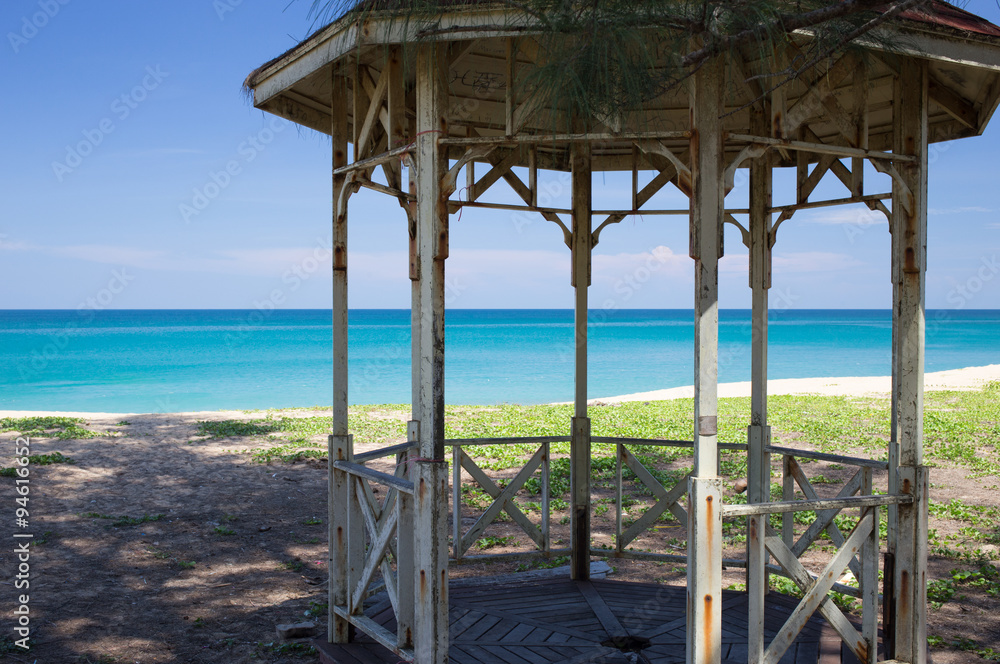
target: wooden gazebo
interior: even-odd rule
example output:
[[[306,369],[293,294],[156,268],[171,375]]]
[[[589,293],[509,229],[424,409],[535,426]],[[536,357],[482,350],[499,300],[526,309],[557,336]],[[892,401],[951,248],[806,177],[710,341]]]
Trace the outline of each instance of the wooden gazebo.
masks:
[[[329,551],[329,661],[500,662],[625,662],[816,661],[824,645],[803,646],[821,621],[859,661],[874,662],[880,651],[889,659],[917,663],[926,661],[925,613],[928,473],[922,459],[925,273],[929,144],[981,134],[1000,100],[1000,28],[950,5],[936,2],[894,18],[888,28],[901,38],[892,54],[872,45],[865,58],[849,54],[830,59],[791,83],[768,92],[757,75],[775,64],[737,55],[718,57],[695,72],[687,84],[647,104],[634,127],[612,117],[581,119],[579,133],[553,133],[552,112],[513,85],[538,55],[529,25],[504,31],[489,5],[458,6],[437,18],[434,35],[417,37],[415,24],[375,12],[361,21],[348,17],[324,28],[247,78],[256,107],[331,136],[333,159],[333,431],[330,437]],[[780,226],[799,210],[858,203],[885,214],[891,238],[893,301],[893,422],[887,462],[841,457],[858,472],[837,498],[818,499],[795,459],[825,456],[771,445],[767,414],[767,318],[772,251]],[[575,412],[562,437],[484,441],[534,444],[537,451],[505,489],[494,483],[463,450],[484,440],[445,440],[445,272],[449,249],[449,216],[464,207],[536,212],[560,227],[571,252],[575,296]],[[587,397],[587,313],[592,251],[609,227],[637,213],[690,215],[690,254],[695,266],[695,406],[691,441],[683,442],[591,436]],[[355,453],[348,425],[348,200],[361,186],[398,198],[408,220],[412,290],[412,414],[407,443],[364,454]],[[752,414],[747,433],[748,505],[723,504],[717,435],[718,269],[724,223],[738,227],[749,250],[752,297]],[[448,559],[466,559],[470,545],[501,511],[525,529],[537,557],[571,555],[571,580],[494,590],[487,598],[456,585],[449,594]],[[643,586],[589,580],[591,555],[676,560],[666,552],[636,551],[628,543],[668,509],[688,527],[686,600]],[[594,442],[617,444],[619,471],[626,464],[656,497],[656,503],[629,529],[618,519],[614,550],[591,550],[590,449]],[[536,471],[547,483],[550,445],[565,441],[571,449],[571,542],[564,550],[551,547],[546,490],[540,527],[526,518],[511,498]],[[722,593],[722,523],[736,516],[748,517],[747,593]],[[629,447],[670,444],[693,448],[692,472],[674,487],[663,487],[642,465]],[[454,512],[463,467],[495,500],[471,528],[455,517],[449,546],[449,450],[453,461]],[[591,195],[594,171],[632,172],[632,207],[619,210],[594,210]],[[571,172],[572,208],[538,206],[539,170]],[[823,571],[811,574],[798,558],[823,530],[839,548]],[[795,204],[772,205],[772,168],[796,168]],[[816,520],[798,542],[789,528],[772,529],[769,516],[816,510]],[[834,587],[860,596],[864,614],[858,630],[827,596]],[[805,591],[797,605],[767,594],[768,573],[787,575]],[[691,198],[684,210],[649,210],[653,195],[670,184]],[[749,169],[749,208],[727,209],[725,201],[739,169]],[[502,180],[524,201],[520,206],[482,200],[488,188]],[[771,455],[784,458],[785,498],[771,501]],[[879,589],[879,512],[889,506],[884,583]],[[818,201],[813,194],[823,177],[839,180],[847,190],[842,198]],[[891,191],[872,191],[864,176],[866,163],[892,179]],[[857,526],[848,534],[837,529],[833,518],[847,508],[861,511]],[[393,475],[366,466],[366,461],[396,455],[403,461]],[[369,585],[381,575],[387,601],[366,608]],[[796,34],[774,61],[791,60],[809,34]],[[872,470],[888,470],[888,493],[872,495]],[[837,586],[837,579],[849,567],[859,582],[857,590]],[[743,627],[735,629],[723,611],[742,606]],[[653,173],[648,185],[638,186],[642,171]],[[465,196],[454,195],[464,170]],[[372,483],[385,487],[376,501]],[[795,500],[796,482],[806,498]]]

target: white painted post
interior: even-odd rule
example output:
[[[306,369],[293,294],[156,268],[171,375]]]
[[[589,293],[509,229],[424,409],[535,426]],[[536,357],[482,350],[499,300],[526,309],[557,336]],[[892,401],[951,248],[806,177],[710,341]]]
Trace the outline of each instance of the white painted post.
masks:
[[[718,316],[718,263],[722,250],[724,187],[724,142],[722,129],[724,62],[717,60],[704,66],[693,75],[691,97],[692,130],[691,147],[693,192],[691,198],[691,256],[695,261],[695,376],[694,468],[689,483],[687,594],[688,598],[686,656],[688,664],[718,664],[721,660],[721,580],[722,516],[721,481],[717,474],[719,458],[717,442]]]
[[[750,257],[749,281],[752,292],[751,334],[752,338],[751,367],[751,419],[748,429],[748,503],[759,503],[770,501],[770,454],[765,450],[770,444],[771,429],[767,424],[767,392],[768,300],[771,272],[771,257],[770,236],[772,217],[770,210],[772,197],[772,177],[770,152],[752,160],[750,168],[750,213],[749,217]],[[753,664],[762,661],[764,649],[764,616],[765,596],[768,590],[767,559],[764,533],[768,516],[752,517],[748,522],[748,565],[747,569],[749,661]],[[768,136],[770,112],[767,104],[751,106],[751,134]]]
[[[413,648],[414,640],[416,603],[415,594],[417,561],[415,551],[415,498],[401,493],[397,497],[400,509],[397,528],[397,580],[398,604],[400,613],[397,617],[397,646]],[[420,418],[422,414],[421,389],[421,368],[422,310],[420,294],[419,229],[417,222],[418,211],[416,203],[411,200],[406,207],[409,242],[409,277],[411,281],[411,417],[407,429],[407,440],[419,450],[420,442]],[[390,69],[388,97],[390,148],[408,144],[408,124],[405,113],[405,92],[402,73],[401,55],[398,49],[390,54],[388,65]],[[416,160],[406,156],[409,194],[417,196],[417,177]],[[417,479],[413,468],[413,460],[422,455],[412,448],[402,457],[407,469],[405,476],[412,480]]]
[[[572,550],[571,575],[574,579],[587,580],[590,575],[591,512],[590,493],[591,453],[591,430],[587,407],[588,290],[591,278],[591,225],[592,191],[591,151],[589,144],[575,142],[571,147],[573,230],[572,263],[572,284],[575,290],[575,415],[572,420],[571,461],[571,546]]]
[[[448,193],[442,189],[442,180],[447,171],[447,154],[438,142],[447,132],[447,90],[445,61],[440,44],[419,46],[415,67],[417,104],[416,164],[418,191],[417,209],[418,281],[420,314],[419,339],[419,460],[413,464],[415,488],[414,511],[414,641],[415,661],[419,664],[445,664],[448,660],[448,550],[447,546],[448,504],[448,482],[444,438],[444,379],[445,261],[448,255]]]
[[[880,507],[862,509],[859,516],[862,520],[869,512],[873,516],[872,531],[866,538],[861,553],[861,578],[858,579],[862,603],[862,636],[868,645],[868,660],[865,664],[875,664],[878,650],[878,571]],[[873,489],[873,473],[871,468],[862,468],[863,477],[860,495],[871,496]]]
[[[350,589],[348,567],[349,507],[352,500],[350,476],[345,472],[336,470],[333,465],[333,460],[348,460],[350,446],[346,436],[330,435],[328,439],[328,484],[329,488],[328,501],[328,571],[329,577],[327,639],[329,643],[345,643],[349,641],[349,623],[335,613],[334,607],[340,606],[347,607]]]
[[[396,555],[397,576],[396,580],[398,612],[396,616],[397,628],[397,647],[413,649],[413,637],[415,605],[414,597],[415,581],[414,575],[415,563],[413,526],[415,497],[400,491],[397,495],[398,516],[397,520]],[[404,476],[412,479],[414,475],[410,469],[410,459],[417,456],[411,449],[397,456],[397,463],[403,463],[405,469]],[[408,442],[419,443],[419,425],[415,422],[408,423],[407,438]]]
[[[895,164],[904,182],[894,182],[892,212],[894,296],[893,315],[896,388],[894,393],[895,429],[898,452],[897,486],[899,492],[914,495],[913,504],[898,506],[896,524],[895,592],[896,596],[895,657],[900,661],[922,664],[926,661],[926,573],[927,471],[922,464],[924,344],[925,322],[924,315],[927,209],[928,74],[926,61],[910,58],[902,61],[896,83],[894,106],[894,152],[918,157],[916,161]]]
[[[332,175],[333,211],[332,229],[333,241],[333,295],[332,312],[333,334],[333,377],[332,434],[328,440],[328,563],[329,577],[328,600],[328,642],[343,643],[349,641],[349,623],[335,615],[333,606],[346,606],[350,585],[359,568],[359,556],[364,554],[364,532],[359,515],[351,513],[355,503],[349,475],[333,468],[334,460],[350,460],[353,455],[353,442],[348,433],[348,381],[347,220],[347,205],[351,184],[346,175]],[[345,77],[334,73],[331,78],[333,111],[331,123],[332,153],[332,169],[347,165],[349,132],[346,113],[342,101],[347,95],[347,82]]]

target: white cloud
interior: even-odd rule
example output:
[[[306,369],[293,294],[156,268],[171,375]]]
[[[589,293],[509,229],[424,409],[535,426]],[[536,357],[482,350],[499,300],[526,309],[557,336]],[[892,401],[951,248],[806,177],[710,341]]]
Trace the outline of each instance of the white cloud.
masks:
[[[528,278],[554,278],[559,275],[569,278],[570,251],[524,250],[456,249],[452,249],[447,265],[447,274],[456,277],[470,278],[477,277],[500,278],[516,281]]]
[[[773,272],[790,273],[807,273],[835,271],[864,266],[865,264],[849,255],[829,252],[795,252],[791,253],[775,253],[772,257],[772,268]],[[746,252],[739,254],[727,254],[720,262],[720,274],[747,274],[749,267],[749,256]]]
[[[367,252],[349,253],[348,260],[349,281],[356,284],[360,282],[380,282],[387,281],[402,282],[408,279],[408,271],[409,257],[407,252],[399,251],[395,252]]]
[[[124,150],[117,153],[119,156],[135,158],[166,157],[180,155],[204,155],[208,152],[201,149],[189,148],[155,148],[143,150]]]
[[[871,210],[866,207],[852,206],[848,207],[827,208],[819,210],[806,210],[798,212],[791,222],[792,223],[800,219],[807,223],[823,225],[856,225],[865,227],[878,224],[888,224],[887,219],[883,213]]]
[[[688,256],[675,253],[670,247],[660,245],[643,252],[635,253],[624,253],[604,255],[599,253],[593,257],[593,271],[611,279],[620,279],[632,274],[639,272],[661,273],[676,276],[685,273],[690,270],[693,263]]]
[[[719,267],[720,273],[727,274],[735,273],[742,274],[746,274],[749,268],[749,256],[747,253],[733,254],[727,254],[719,261]]]
[[[31,246],[24,242],[20,241],[13,242],[7,240],[8,236],[5,234],[0,234],[0,250],[13,251],[21,251],[30,250]]]
[[[866,264],[850,255],[828,252],[796,252],[798,253],[778,254],[774,255],[772,261],[774,272],[780,271],[784,273],[805,273],[837,271],[866,266]]]
[[[90,262],[136,267],[146,267],[163,261],[167,254],[163,251],[108,245],[76,245],[74,246],[50,247],[40,247],[34,248],[43,253],[82,260]]]
[[[179,255],[168,251],[116,245],[98,245],[41,246],[25,243],[6,243],[0,237],[0,249],[27,251],[80,260],[94,263],[159,271],[202,273],[206,272],[246,276],[282,276],[290,270],[314,272],[331,262],[329,243],[320,240],[312,247],[298,247],[263,249],[228,249],[202,256]]]
[[[928,209],[928,215],[951,215],[965,213],[983,213],[994,212],[991,209],[979,206],[970,206],[966,207],[963,207],[947,209],[939,208],[932,208]]]

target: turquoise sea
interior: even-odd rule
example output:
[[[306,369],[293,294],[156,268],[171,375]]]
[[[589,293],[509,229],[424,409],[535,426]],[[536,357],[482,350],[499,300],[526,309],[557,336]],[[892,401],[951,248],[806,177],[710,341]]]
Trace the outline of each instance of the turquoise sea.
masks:
[[[332,397],[331,314],[325,310],[269,311],[211,310],[57,311],[0,311],[0,410],[38,410],[152,412],[329,405]],[[447,312],[446,401],[459,404],[536,403],[572,400],[573,314],[568,310],[454,310]],[[610,396],[692,384],[693,313],[679,310],[592,311],[590,333],[590,397]],[[771,315],[769,369],[772,378],[890,374],[891,313],[884,310],[797,310],[776,312]],[[355,310],[350,313],[350,398],[352,403],[407,403],[410,397],[408,310]],[[928,311],[926,371],[1000,363],[1000,311]],[[750,334],[749,311],[725,310],[720,313],[720,381],[749,380]]]

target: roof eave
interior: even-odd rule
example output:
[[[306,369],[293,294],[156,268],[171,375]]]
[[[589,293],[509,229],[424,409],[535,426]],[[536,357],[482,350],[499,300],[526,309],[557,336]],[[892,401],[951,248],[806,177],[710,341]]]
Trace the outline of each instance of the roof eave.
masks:
[[[326,66],[339,60],[359,47],[399,44],[411,41],[419,30],[418,26],[394,14],[389,16],[372,15],[362,22],[345,17],[320,30],[286,53],[254,70],[246,79],[244,87],[253,93],[254,105],[259,107],[296,83]],[[445,13],[435,21],[436,34],[426,38],[432,40],[455,40],[522,35],[530,31],[531,24],[527,18],[517,23],[511,23],[508,15],[502,28],[497,20],[492,25],[489,18],[500,15],[496,9],[466,10]]]

